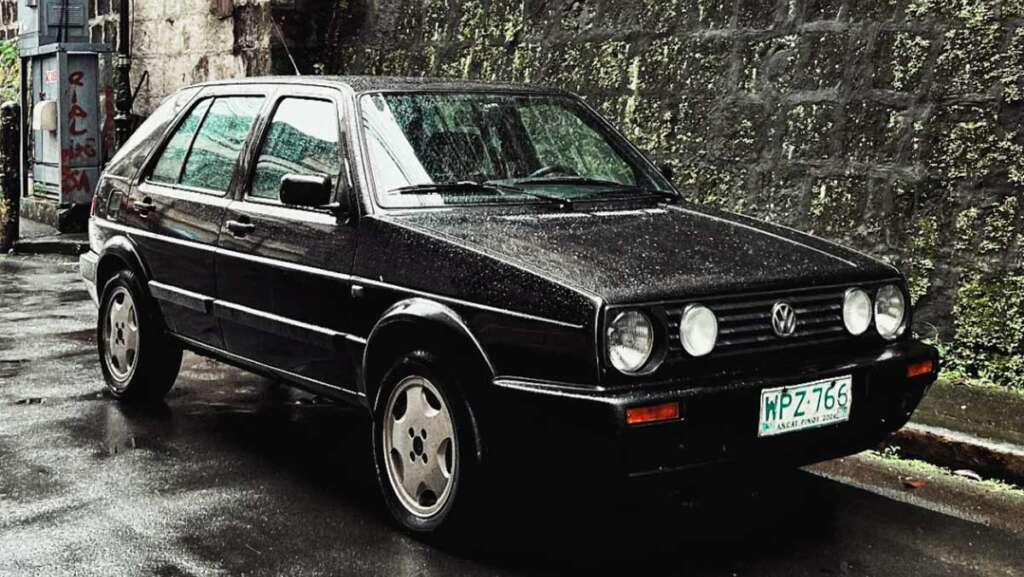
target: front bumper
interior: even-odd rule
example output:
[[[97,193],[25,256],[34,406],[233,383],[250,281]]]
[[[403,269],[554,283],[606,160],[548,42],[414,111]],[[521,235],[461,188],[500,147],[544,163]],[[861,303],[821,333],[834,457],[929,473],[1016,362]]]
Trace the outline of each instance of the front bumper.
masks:
[[[829,357],[771,370],[760,370],[621,390],[575,390],[548,383],[500,379],[495,380],[495,401],[488,417],[499,424],[489,431],[497,439],[494,452],[520,453],[532,460],[545,453],[551,464],[577,471],[602,472],[639,478],[729,464],[764,464],[796,466],[851,454],[873,446],[906,423],[937,375],[938,354],[935,348],[913,341],[905,341],[853,357]],[[760,390],[848,374],[853,374],[853,401],[848,422],[766,438],[757,438]],[[625,415],[628,407],[652,405],[674,401],[680,402],[681,419],[642,426],[626,426]],[[932,359],[937,371],[914,378],[906,378],[908,364]]]
[[[98,296],[96,282],[99,256],[94,252],[88,251],[79,256],[79,266],[80,274],[86,286],[88,292],[93,301],[98,305]]]

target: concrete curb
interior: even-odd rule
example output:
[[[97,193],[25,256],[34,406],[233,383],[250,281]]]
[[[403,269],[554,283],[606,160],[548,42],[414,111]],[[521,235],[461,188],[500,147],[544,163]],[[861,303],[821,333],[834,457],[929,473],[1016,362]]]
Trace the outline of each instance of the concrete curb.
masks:
[[[884,445],[899,447],[901,456],[925,461],[937,465],[953,469],[968,469],[974,471],[984,477],[1000,479],[1024,487],[1024,447],[981,438],[939,427],[916,424],[910,424],[894,434]]]
[[[44,255],[51,254],[77,256],[87,251],[89,247],[88,239],[83,235],[76,235],[67,237],[49,237],[19,240],[15,244],[12,250],[15,254],[30,255]]]

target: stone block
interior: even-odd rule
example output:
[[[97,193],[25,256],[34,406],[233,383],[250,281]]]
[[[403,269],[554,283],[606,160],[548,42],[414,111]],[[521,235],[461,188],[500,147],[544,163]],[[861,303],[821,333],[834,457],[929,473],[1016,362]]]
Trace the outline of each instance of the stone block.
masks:
[[[712,131],[713,144],[712,149],[717,159],[732,161],[750,161],[758,158],[765,146],[769,131],[770,118],[766,105],[760,102],[729,101],[715,112]]]
[[[823,233],[829,236],[848,239],[856,233],[858,227],[863,226],[864,222],[863,215],[867,192],[867,180],[864,176],[845,174],[844,175],[819,177],[811,183],[808,217],[814,233]]]
[[[933,43],[931,36],[905,30],[884,30],[879,32],[876,42],[876,47],[873,59],[874,69],[872,76],[872,83],[875,88],[890,90],[912,92],[917,91],[932,64],[931,54]]]
[[[805,22],[826,21],[845,19],[848,14],[847,0],[805,0],[805,5],[804,18]],[[850,0],[851,2],[855,3],[859,0]]]
[[[846,33],[829,33],[808,33],[800,36],[799,48],[802,53],[796,87],[807,90],[818,90],[838,87],[843,81],[845,63],[848,53],[848,37]]]
[[[731,40],[724,38],[714,38],[669,36],[654,41],[640,54],[638,83],[641,90],[668,93],[686,92],[695,94],[712,95],[719,94],[728,83],[730,64]]]
[[[739,87],[743,91],[758,93],[767,90],[788,91],[792,89],[794,84],[799,53],[797,46],[800,35],[793,34],[782,36],[760,36],[738,41],[740,58]]]
[[[737,8],[737,28],[762,30],[771,28],[780,20],[782,3],[778,0],[739,0]]]
[[[838,106],[830,102],[810,102],[791,105],[784,114],[784,134],[782,146],[782,157],[787,160],[822,160],[830,158],[833,152],[831,138]]]
[[[889,163],[896,161],[900,155],[901,148],[912,128],[912,117],[906,108],[894,106],[870,100],[857,100],[846,104],[844,133],[845,157],[862,161],[875,161]]]

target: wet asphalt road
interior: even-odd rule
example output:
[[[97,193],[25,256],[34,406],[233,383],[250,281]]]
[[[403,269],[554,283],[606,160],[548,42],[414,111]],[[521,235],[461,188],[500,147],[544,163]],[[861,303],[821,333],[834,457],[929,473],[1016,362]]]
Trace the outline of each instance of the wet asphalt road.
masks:
[[[39,257],[0,257],[0,576],[41,575],[461,575],[840,575],[919,576],[1024,575],[1024,537],[933,512],[799,471],[786,481],[787,487],[756,495],[727,492],[700,501],[663,493],[644,499],[642,509],[608,511],[597,497],[586,514],[554,497],[524,509],[507,496],[515,486],[495,492],[494,507],[470,538],[440,547],[425,545],[390,528],[374,485],[363,416],[355,411],[332,405],[210,361],[188,355],[185,370],[164,406],[147,410],[122,406],[104,395],[93,336],[96,313],[71,260]]]

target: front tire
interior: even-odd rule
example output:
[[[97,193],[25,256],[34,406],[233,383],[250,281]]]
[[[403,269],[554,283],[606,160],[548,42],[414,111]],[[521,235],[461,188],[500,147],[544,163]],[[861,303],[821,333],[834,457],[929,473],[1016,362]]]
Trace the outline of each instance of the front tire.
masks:
[[[385,377],[378,394],[373,424],[373,450],[379,484],[389,513],[401,528],[412,534],[423,537],[453,534],[468,518],[476,492],[478,466],[475,453],[476,440],[469,408],[455,374],[445,369],[438,357],[423,350],[399,356]]]
[[[123,270],[110,279],[103,288],[97,328],[97,338],[101,367],[109,392],[118,400],[152,402],[163,398],[173,385],[179,372],[182,358],[182,346],[167,335],[163,321],[153,302],[144,291],[136,275],[131,271]]]

